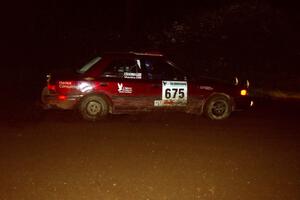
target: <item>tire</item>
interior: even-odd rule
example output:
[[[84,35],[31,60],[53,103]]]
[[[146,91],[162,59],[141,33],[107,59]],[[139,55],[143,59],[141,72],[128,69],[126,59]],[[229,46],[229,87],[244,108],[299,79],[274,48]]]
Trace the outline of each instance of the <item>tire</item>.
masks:
[[[204,113],[209,119],[216,120],[221,120],[225,119],[229,117],[232,111],[232,106],[230,101],[226,96],[222,95],[216,95],[208,99],[205,105],[205,108]]]
[[[90,121],[96,121],[101,119],[108,115],[109,107],[107,102],[103,97],[94,95],[92,95],[94,96],[89,96],[84,98],[81,102],[79,108],[80,108],[80,112],[83,118],[84,119]]]

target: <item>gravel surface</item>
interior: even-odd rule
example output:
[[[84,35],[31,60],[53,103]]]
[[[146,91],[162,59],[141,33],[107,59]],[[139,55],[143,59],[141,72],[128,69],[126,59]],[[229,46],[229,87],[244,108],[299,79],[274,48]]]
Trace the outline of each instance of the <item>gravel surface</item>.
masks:
[[[211,121],[202,117],[178,113],[152,113],[129,116],[125,115],[113,116],[101,122],[92,123],[83,121],[72,112],[51,111],[45,114],[34,114],[31,109],[25,109],[17,115],[5,115],[0,123],[0,200],[52,200],[56,199],[73,200],[136,200],[186,200],[197,199],[208,200],[212,199],[225,200],[256,200],[260,199],[285,200],[300,199],[300,151],[299,104],[288,105],[285,102],[257,107],[250,111],[234,113],[232,117],[223,121]]]

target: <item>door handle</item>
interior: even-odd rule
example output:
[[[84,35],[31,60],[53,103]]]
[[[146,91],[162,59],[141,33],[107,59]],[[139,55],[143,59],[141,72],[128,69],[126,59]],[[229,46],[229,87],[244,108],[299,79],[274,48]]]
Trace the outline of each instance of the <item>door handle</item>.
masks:
[[[153,86],[151,87],[159,88],[157,87],[161,87],[161,84],[157,83],[155,83],[151,85]]]

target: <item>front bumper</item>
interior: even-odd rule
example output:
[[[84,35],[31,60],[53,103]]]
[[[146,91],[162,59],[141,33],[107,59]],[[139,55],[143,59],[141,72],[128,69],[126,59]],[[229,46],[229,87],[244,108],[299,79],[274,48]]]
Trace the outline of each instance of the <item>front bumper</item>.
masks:
[[[254,105],[254,100],[249,96],[240,96],[242,97],[238,97],[234,98],[234,108],[235,112],[237,110],[244,110],[248,109]]]

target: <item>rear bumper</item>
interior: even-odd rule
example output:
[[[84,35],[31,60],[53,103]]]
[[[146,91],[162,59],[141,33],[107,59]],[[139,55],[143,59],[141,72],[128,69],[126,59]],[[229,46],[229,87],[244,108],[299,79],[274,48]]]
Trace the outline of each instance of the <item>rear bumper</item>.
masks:
[[[74,109],[74,108],[79,100],[82,96],[83,95],[70,95],[64,96],[56,94],[50,94],[48,90],[46,89],[44,89],[41,96],[41,99],[43,106],[44,109],[60,109],[69,110]]]
[[[44,96],[43,99],[44,99],[43,103],[43,107],[46,109],[50,109],[55,108],[69,110],[73,109],[76,105],[78,101],[77,98],[71,97],[67,97],[67,98],[62,100],[57,97],[59,96],[55,95]]]

